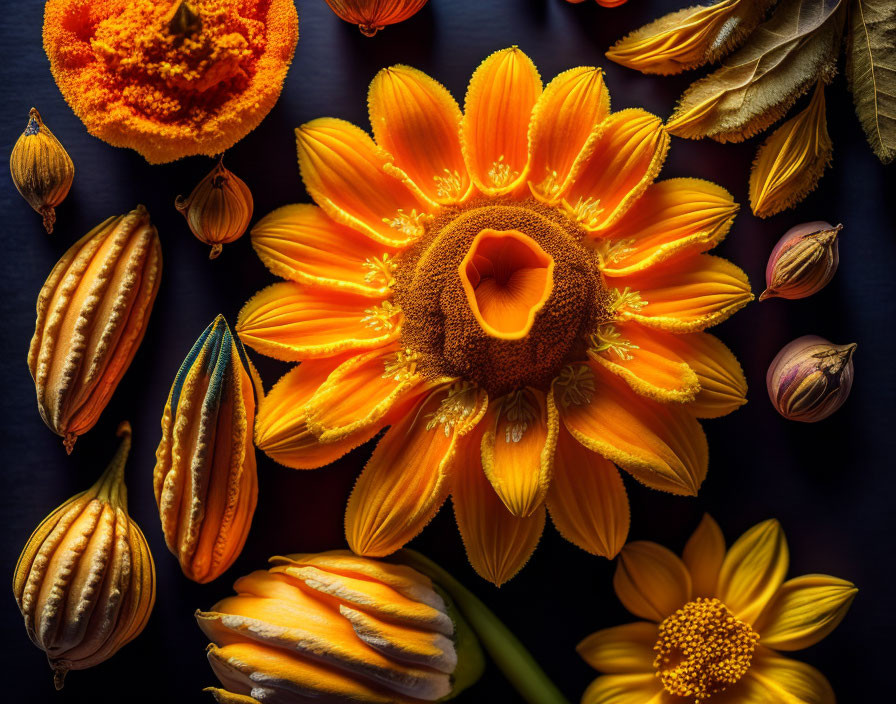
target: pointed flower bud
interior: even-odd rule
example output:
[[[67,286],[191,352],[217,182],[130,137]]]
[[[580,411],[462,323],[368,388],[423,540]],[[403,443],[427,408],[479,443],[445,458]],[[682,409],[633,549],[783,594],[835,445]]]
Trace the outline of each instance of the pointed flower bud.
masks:
[[[766,289],[759,297],[760,301],[773,297],[789,299],[800,299],[815,294],[830,282],[837,270],[839,262],[838,240],[842,225],[833,226],[824,221],[814,221],[793,227],[784,234],[771,253],[766,270]]]

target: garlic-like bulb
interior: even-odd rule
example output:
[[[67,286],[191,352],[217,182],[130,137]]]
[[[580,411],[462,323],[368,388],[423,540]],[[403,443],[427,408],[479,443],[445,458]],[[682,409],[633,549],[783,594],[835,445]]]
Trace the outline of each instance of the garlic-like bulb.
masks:
[[[833,226],[825,221],[814,221],[793,227],[784,234],[771,253],[766,270],[766,289],[759,297],[760,301],[773,297],[792,299],[804,298],[816,293],[830,282],[837,270],[839,262],[838,240],[842,225]]]
[[[426,4],[427,0],[325,0],[336,15],[347,22],[358,25],[361,32],[366,36],[371,37],[387,25],[398,23],[407,19],[416,13]]]
[[[221,253],[223,244],[234,241],[243,235],[248,227],[253,211],[253,198],[251,192],[245,182],[223,166],[223,155],[215,167],[193,190],[188,198],[178,197],[175,202],[175,207],[184,215],[193,234],[201,241],[212,246],[209,258],[214,259]]]
[[[793,341],[780,350],[772,362],[767,372],[767,389],[773,406],[784,418],[804,422],[816,422],[830,416],[846,401],[851,389],[854,374],[853,355],[857,344],[836,345],[818,336],[807,335]]]

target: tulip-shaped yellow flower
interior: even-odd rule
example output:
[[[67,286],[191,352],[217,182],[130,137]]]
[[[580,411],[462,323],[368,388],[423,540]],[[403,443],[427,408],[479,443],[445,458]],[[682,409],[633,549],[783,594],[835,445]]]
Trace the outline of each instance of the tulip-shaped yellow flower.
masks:
[[[812,667],[781,655],[778,651],[800,650],[820,641],[840,623],[858,590],[848,581],[825,575],[811,574],[784,581],[790,563],[787,545],[780,523],[772,519],[752,527],[726,552],[724,538],[716,522],[707,515],[686,545],[681,559],[664,547],[652,542],[632,542],[622,550],[614,580],[615,591],[626,608],[643,621],[597,631],[579,644],[578,651],[588,663],[606,674],[595,680],[582,697],[582,704],[725,704],[792,703],[833,704],[835,697],[825,677]]]

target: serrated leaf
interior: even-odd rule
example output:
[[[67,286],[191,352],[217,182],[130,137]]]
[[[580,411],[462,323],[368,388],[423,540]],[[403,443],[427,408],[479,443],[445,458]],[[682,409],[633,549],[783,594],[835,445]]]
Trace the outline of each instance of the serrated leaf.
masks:
[[[782,117],[798,98],[819,79],[829,82],[835,75],[847,0],[783,0],[770,19],[753,32],[744,46],[728,58],[718,70],[693,84],[683,95],[667,126],[672,134],[688,138],[710,137],[722,142],[744,140],[762,131]]]
[[[701,66],[718,60],[742,44],[763,18],[766,12],[778,0],[722,0],[714,4],[691,7],[668,14],[634,31],[619,41],[605,53],[607,58],[622,65],[650,74],[670,75]]]
[[[892,0],[854,0],[851,16],[850,38],[847,59],[847,73],[854,98],[856,111],[875,154],[885,163],[890,163],[896,156],[896,3]]]
[[[794,206],[814,189],[831,160],[832,144],[827,129],[824,84],[819,80],[809,106],[779,127],[759,149],[751,171],[749,192],[751,207],[755,215],[765,218]]]

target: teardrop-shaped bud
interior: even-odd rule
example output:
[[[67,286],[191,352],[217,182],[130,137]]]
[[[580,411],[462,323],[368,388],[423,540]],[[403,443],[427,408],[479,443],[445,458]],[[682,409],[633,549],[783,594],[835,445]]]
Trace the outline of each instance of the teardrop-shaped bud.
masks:
[[[140,205],[128,214],[107,219],[74,244],[62,257],[49,275],[38,297],[36,324],[28,355],[28,363],[35,385],[39,411],[48,428],[64,438],[66,450],[70,453],[76,439],[94,426],[133,358],[144,336],[158,288],[162,269],[161,246],[156,228],[151,223],[146,208]]]
[[[162,439],[156,452],[154,489],[166,543],[178,560],[185,575],[196,582],[205,583],[214,579],[230,567],[241,551],[249,530],[256,505],[258,488],[252,431],[255,417],[255,386],[252,376],[254,372],[239,340],[233,336],[223,316],[219,315],[197,340],[175,377],[162,417]]]
[[[232,242],[242,236],[248,227],[253,213],[253,198],[248,186],[239,178],[223,166],[223,155],[215,167],[193,190],[187,199],[180,196],[175,200],[175,207],[184,215],[191,230],[197,239],[212,246],[209,258],[214,259],[221,253],[223,244]]]
[[[74,175],[74,164],[63,146],[43,122],[39,113],[35,108],[31,108],[26,128],[15,144],[10,156],[10,168],[12,179],[17,189],[35,211],[41,214],[46,233],[52,233],[56,217],[55,209],[66,197],[72,184]]]
[[[771,253],[766,270],[766,289],[759,297],[760,301],[773,297],[792,299],[805,298],[819,291],[830,282],[837,270],[839,262],[838,240],[842,225],[835,226],[823,221],[814,221],[793,227],[784,234]]]
[[[335,14],[345,21],[359,26],[360,31],[366,36],[371,37],[386,26],[404,21],[414,15],[426,4],[426,0],[325,0]]]
[[[836,345],[818,336],[808,335],[799,338],[786,345],[776,356],[769,367],[767,375],[767,389],[773,405],[782,416],[789,419],[804,422],[816,422],[830,416],[845,402],[850,392],[854,376],[853,355],[857,344]]]
[[[67,672],[91,667],[107,660],[142,631],[147,622],[155,600],[155,568],[149,547],[139,527],[128,516],[124,469],[131,443],[131,427],[124,421],[117,430],[122,441],[113,459],[98,481],[89,489],[71,498],[50,514],[33,533],[19,558],[14,575],[13,590],[29,636],[36,645],[46,652],[57,689],[61,689]]]

